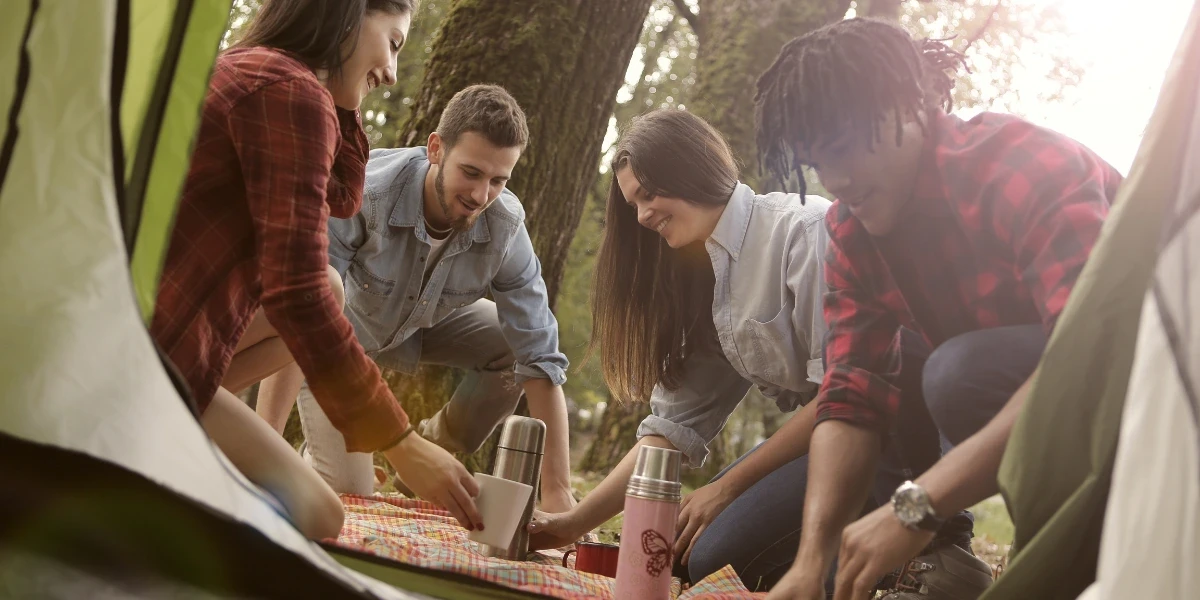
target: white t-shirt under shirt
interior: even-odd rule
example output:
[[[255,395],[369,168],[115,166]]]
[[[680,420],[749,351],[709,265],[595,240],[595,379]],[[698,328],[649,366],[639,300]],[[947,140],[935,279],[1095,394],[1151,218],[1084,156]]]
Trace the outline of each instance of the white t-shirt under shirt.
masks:
[[[430,252],[426,260],[424,271],[424,278],[427,282],[433,268],[439,259],[445,245],[455,234],[451,233],[444,238],[437,239],[430,235],[428,237],[431,247]]]

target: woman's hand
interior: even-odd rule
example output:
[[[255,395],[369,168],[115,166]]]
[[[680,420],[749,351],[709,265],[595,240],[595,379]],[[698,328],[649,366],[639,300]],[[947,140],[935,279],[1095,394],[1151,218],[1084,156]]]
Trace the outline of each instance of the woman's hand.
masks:
[[[677,523],[677,537],[675,547],[675,556],[681,556],[681,564],[687,565],[696,540],[726,507],[737,497],[724,483],[724,479],[719,479],[702,487],[683,499]]]

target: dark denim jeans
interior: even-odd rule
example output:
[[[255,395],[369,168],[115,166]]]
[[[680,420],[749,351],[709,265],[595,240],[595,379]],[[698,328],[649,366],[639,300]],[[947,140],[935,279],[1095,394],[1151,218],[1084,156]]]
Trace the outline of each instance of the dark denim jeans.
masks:
[[[877,469],[874,485],[864,513],[887,503],[897,486],[927,470],[942,454],[983,427],[1003,406],[1036,367],[1047,340],[1038,325],[989,329],[972,332],[950,339],[931,353],[919,335],[906,330],[902,341],[902,364],[913,368],[902,369],[900,385],[903,393],[901,408]],[[768,590],[790,567],[798,548],[808,468],[807,455],[777,469],[732,502],[697,539],[687,568],[677,567],[676,574],[693,582],[731,564],[750,590]],[[947,520],[935,543],[952,543],[969,548],[974,519],[965,511]],[[714,481],[746,457],[749,452],[717,475]],[[833,590],[831,578],[826,590]]]

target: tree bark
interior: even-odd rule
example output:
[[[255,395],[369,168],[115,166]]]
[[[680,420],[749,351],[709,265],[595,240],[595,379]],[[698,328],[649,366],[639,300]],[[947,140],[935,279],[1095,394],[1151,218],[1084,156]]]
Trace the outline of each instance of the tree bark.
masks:
[[[648,403],[639,403],[621,404],[609,402],[598,427],[596,437],[580,462],[579,470],[586,472],[607,472],[614,468],[636,443],[637,439],[635,434],[638,426],[644,418],[650,414],[650,407]]]
[[[742,165],[742,178],[759,192],[772,191],[765,173],[760,173],[756,146],[753,98],[757,79],[773,61],[784,44],[794,38],[843,17],[848,9],[851,0],[700,0],[697,69],[697,90],[689,109],[704,118],[725,135]]]
[[[400,146],[422,145],[436,126],[445,105],[456,91],[477,82],[503,85],[523,107],[529,121],[530,141],[508,187],[520,198],[528,214],[528,225],[543,271],[552,307],[557,296],[570,243],[580,218],[615,101],[652,0],[565,1],[561,0],[455,0],[441,25],[412,113],[399,136]]]

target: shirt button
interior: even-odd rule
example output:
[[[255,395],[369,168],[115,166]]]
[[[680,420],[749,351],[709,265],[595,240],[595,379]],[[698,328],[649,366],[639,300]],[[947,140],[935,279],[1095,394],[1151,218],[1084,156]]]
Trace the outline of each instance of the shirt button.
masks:
[[[368,289],[369,285],[366,283],[365,282],[362,286],[363,289]]]
[[[426,305],[429,303],[426,301],[422,301],[421,303],[422,305]]]
[[[414,300],[414,297],[412,296],[408,296],[408,300],[410,301]]]
[[[423,257],[422,255],[420,258],[419,256],[419,261],[423,262],[425,259],[424,255]]]

